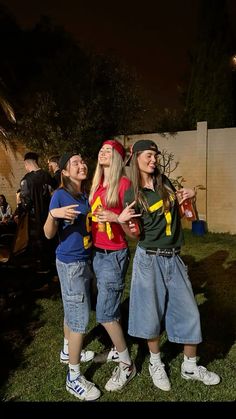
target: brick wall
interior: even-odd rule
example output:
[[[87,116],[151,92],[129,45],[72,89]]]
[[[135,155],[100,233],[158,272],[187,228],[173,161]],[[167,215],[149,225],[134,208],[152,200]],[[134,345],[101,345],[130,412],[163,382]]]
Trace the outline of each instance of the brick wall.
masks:
[[[21,179],[25,173],[25,169],[23,159],[25,152],[25,147],[19,142],[14,141],[11,145],[6,147],[0,142],[0,194],[4,194],[8,202],[11,206],[13,210],[13,212],[16,207],[16,192],[19,188]]]

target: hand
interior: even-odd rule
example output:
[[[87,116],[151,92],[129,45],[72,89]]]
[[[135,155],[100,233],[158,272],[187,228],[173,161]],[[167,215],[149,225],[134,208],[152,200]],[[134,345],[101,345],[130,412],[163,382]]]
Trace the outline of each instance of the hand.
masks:
[[[50,211],[51,216],[56,219],[56,218],[60,218],[73,222],[78,215],[78,214],[82,213],[80,211],[76,211],[75,208],[79,206],[78,204],[75,204],[71,205],[58,208],[55,208]]]
[[[109,210],[103,209],[102,211],[96,212],[96,209],[95,212],[92,214],[95,215],[97,217],[97,221],[100,222],[107,222],[111,223],[112,222],[116,222],[117,220],[117,214]]]
[[[117,221],[120,223],[124,223],[131,220],[134,217],[139,217],[143,214],[137,214],[135,213],[135,209],[133,207],[136,203],[136,201],[133,201],[133,202],[125,207],[121,213],[117,218]]]
[[[188,188],[182,188],[176,192],[178,201],[180,206],[186,199],[193,198],[195,196],[195,192],[194,189]]]

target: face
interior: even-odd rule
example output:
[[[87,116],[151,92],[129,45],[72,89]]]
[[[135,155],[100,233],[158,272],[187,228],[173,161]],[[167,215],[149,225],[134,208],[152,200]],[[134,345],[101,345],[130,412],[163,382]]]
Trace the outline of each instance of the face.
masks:
[[[140,172],[142,173],[142,172],[146,174],[152,174],[155,170],[156,169],[158,156],[156,152],[152,150],[145,150],[138,155],[137,160]]]
[[[54,173],[56,164],[57,163],[48,161],[48,167],[50,172],[53,173]]]
[[[109,167],[111,163],[112,159],[112,146],[108,144],[104,144],[106,145],[103,145],[99,152],[98,156],[98,160],[99,164],[103,166],[104,167]]]
[[[68,163],[67,164],[67,168],[62,171],[64,175],[69,176],[72,180],[77,181],[81,181],[86,179],[87,177],[88,170],[87,166],[80,155],[76,155],[72,157],[71,157]]]

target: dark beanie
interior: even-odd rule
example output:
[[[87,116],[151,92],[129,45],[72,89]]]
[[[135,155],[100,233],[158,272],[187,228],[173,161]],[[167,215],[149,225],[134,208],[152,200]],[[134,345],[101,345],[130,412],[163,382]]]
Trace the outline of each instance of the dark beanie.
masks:
[[[72,157],[75,155],[76,155],[80,154],[76,152],[67,152],[65,153],[61,156],[61,157],[59,161],[59,166],[60,170],[66,169],[65,168],[67,163],[70,159]]]

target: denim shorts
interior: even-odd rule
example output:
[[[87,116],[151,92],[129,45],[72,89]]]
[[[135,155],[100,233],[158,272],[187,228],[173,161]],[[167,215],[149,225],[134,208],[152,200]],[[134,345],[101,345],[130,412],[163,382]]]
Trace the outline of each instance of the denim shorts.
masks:
[[[71,331],[79,333],[85,333],[88,325],[90,312],[90,282],[92,278],[91,261],[88,262],[80,261],[69,263],[62,262],[56,259],[56,265],[60,282],[64,311],[64,321],[65,323]]]
[[[168,257],[146,254],[144,249],[137,247],[134,258],[131,284],[129,314],[129,326],[128,333],[132,336],[148,339],[152,339],[160,336],[161,323],[165,323],[165,328],[169,341],[184,344],[199,344],[202,340],[201,329],[199,312],[188,276],[187,268],[179,255]]]
[[[94,249],[93,260],[93,266],[97,281],[97,286],[98,292],[97,297],[96,314],[97,322],[102,323],[110,322],[120,319],[120,307],[122,294],[124,287],[124,281],[129,262],[129,249],[127,248],[120,250],[107,253],[101,253]]]

